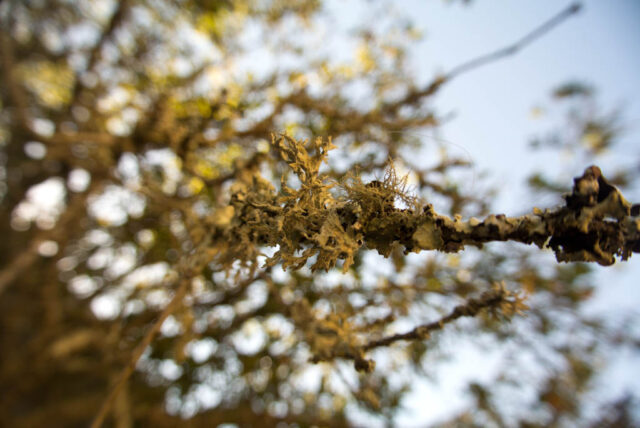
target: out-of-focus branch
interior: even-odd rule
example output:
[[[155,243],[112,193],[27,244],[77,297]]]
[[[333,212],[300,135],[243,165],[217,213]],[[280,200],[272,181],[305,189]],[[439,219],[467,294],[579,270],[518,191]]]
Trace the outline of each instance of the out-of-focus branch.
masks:
[[[509,316],[515,313],[519,313],[528,308],[522,303],[524,299],[509,292],[503,286],[499,285],[491,290],[483,293],[481,297],[476,299],[470,299],[464,304],[455,307],[451,313],[437,321],[419,326],[406,333],[397,334],[385,337],[381,339],[371,341],[362,347],[365,351],[380,347],[388,346],[398,341],[409,340],[421,340],[428,339],[431,333],[435,331],[442,330],[446,324],[450,323],[462,317],[474,317],[483,309],[493,310],[498,314]]]
[[[120,0],[116,2],[116,8],[100,37],[97,43],[92,48],[89,54],[88,62],[86,68],[87,72],[91,71],[95,66],[100,58],[101,51],[106,42],[111,39],[111,37],[124,20],[129,9],[129,0]],[[70,106],[74,106],[77,102],[83,87],[80,77],[77,75],[73,86],[71,100],[69,104]]]
[[[16,117],[17,121],[24,130],[30,132],[30,123],[27,105],[28,101],[23,88],[16,78],[15,73],[15,61],[13,49],[13,43],[10,34],[3,31],[0,35],[0,50],[4,79],[4,84],[8,89],[11,100],[14,104],[16,109]]]
[[[451,80],[459,75],[467,72],[479,67],[515,54],[528,45],[548,32],[568,18],[581,10],[582,6],[580,3],[574,3],[558,14],[530,32],[514,43],[508,46],[493,52],[486,54],[465,62],[455,67],[444,76],[445,80]]]
[[[385,110],[392,111],[404,105],[416,103],[423,98],[432,95],[439,90],[442,85],[460,75],[480,67],[507,57],[514,55],[537,39],[541,37],[568,18],[581,10],[582,6],[580,3],[574,3],[564,10],[552,18],[536,28],[514,43],[508,46],[487,54],[485,54],[465,62],[455,67],[445,74],[437,77],[428,85],[421,90],[409,92],[406,96],[395,102],[385,106]]]
[[[115,383],[108,395],[102,404],[91,425],[91,428],[97,428],[101,427],[116,398],[125,386],[129,378],[133,372],[140,358],[146,349],[152,342],[160,330],[163,323],[177,308],[181,304],[191,282],[192,276],[185,276],[181,281],[172,299],[142,339],[135,348],[129,361],[119,374]]]
[[[24,272],[38,259],[39,255],[38,251],[40,244],[46,240],[41,237],[32,240],[28,247],[22,251],[0,272],[0,295]]]
[[[521,314],[528,308],[524,301],[526,296],[516,294],[506,289],[503,283],[495,284],[491,290],[485,292],[478,298],[469,299],[466,303],[458,306],[448,315],[436,321],[427,324],[421,325],[406,333],[396,334],[379,339],[368,341],[363,344],[361,339],[357,338],[359,331],[347,323],[339,321],[330,315],[324,319],[316,319],[307,301],[303,300],[298,302],[290,307],[291,315],[303,332],[313,354],[312,362],[329,361],[340,358],[354,361],[355,367],[358,371],[370,372],[375,368],[375,363],[364,356],[366,352],[376,348],[388,346],[399,341],[425,340],[429,338],[432,332],[443,329],[445,325],[450,323],[462,317],[473,317],[477,315],[483,310],[488,310],[493,316],[510,318],[515,314]],[[387,317],[390,322],[394,317]],[[385,324],[385,319],[380,321]]]
[[[53,229],[42,232],[32,239],[27,248],[23,250],[11,261],[6,266],[0,273],[0,295],[26,271],[30,267],[39,259],[39,248],[42,243],[49,240],[59,241],[66,241],[70,234],[69,230],[70,226],[80,218],[84,217],[84,211],[86,207],[86,202],[91,192],[88,190],[83,193],[75,196],[60,217]]]
[[[112,146],[122,139],[114,136],[106,132],[84,132],[80,132],[64,133],[60,132],[48,137],[40,136],[39,140],[50,145],[63,144],[83,144],[90,143],[107,146]]]
[[[185,255],[179,264],[177,270],[180,277],[180,281],[173,297],[133,351],[131,357],[125,367],[122,369],[108,395],[105,399],[96,415],[92,421],[91,428],[100,428],[119,394],[126,385],[144,351],[153,341],[160,330],[163,323],[181,304],[188,290],[193,278],[201,272],[204,267],[210,260],[207,248],[210,243],[209,238],[204,238],[190,255]]]

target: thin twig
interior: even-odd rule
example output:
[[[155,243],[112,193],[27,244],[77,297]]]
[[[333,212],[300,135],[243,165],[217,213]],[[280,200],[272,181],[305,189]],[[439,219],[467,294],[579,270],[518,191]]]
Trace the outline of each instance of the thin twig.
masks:
[[[163,323],[180,305],[187,291],[192,278],[200,272],[202,268],[207,262],[204,251],[194,252],[200,256],[185,263],[186,266],[182,275],[182,280],[176,291],[174,296],[154,323],[141,341],[134,350],[130,359],[126,366],[123,368],[109,394],[106,398],[91,424],[91,428],[100,428],[118,395],[132,374],[138,362],[145,350],[153,341],[160,330]],[[203,249],[210,242],[207,237],[198,246]],[[247,282],[248,283],[260,278],[267,273],[263,272],[256,277]]]
[[[0,271],[0,295],[39,259],[39,247],[43,242],[51,240],[56,241],[62,247],[62,242],[70,238],[69,226],[74,222],[78,221],[78,217],[83,214],[86,208],[86,202],[88,197],[103,184],[94,184],[82,194],[76,195],[70,202],[68,207],[62,214],[56,223],[53,229],[41,232],[31,240],[27,247],[22,251]]]
[[[406,333],[400,333],[385,337],[381,339],[372,341],[363,346],[362,349],[366,351],[379,347],[388,346],[395,342],[403,340],[422,340],[428,338],[431,332],[443,329],[445,325],[454,321],[462,317],[475,317],[482,309],[495,307],[504,301],[508,296],[503,289],[498,288],[485,293],[478,299],[471,299],[464,304],[455,307],[453,311],[446,316],[436,321],[427,324],[421,325]]]
[[[89,54],[88,61],[86,68],[86,72],[92,71],[100,58],[101,51],[106,42],[110,40],[117,29],[123,22],[129,9],[129,0],[122,0],[117,1],[116,8],[100,37],[98,41],[92,48]],[[73,107],[77,102],[84,86],[80,78],[80,75],[77,75],[71,92],[71,100],[68,106]]]
[[[41,239],[34,239],[27,248],[21,251],[19,255],[14,258],[4,269],[0,271],[0,295],[23,273],[39,258],[39,253],[38,251],[40,244],[45,240]]]
[[[465,62],[455,67],[446,74],[446,79],[449,80],[459,75],[481,66],[509,56],[515,54],[523,48],[537,39],[541,37],[566,19],[580,11],[583,6],[579,3],[574,3],[567,8],[526,35],[516,42],[508,46],[493,52],[486,54]]]
[[[445,83],[450,81],[460,75],[482,66],[515,54],[531,43],[545,34],[572,15],[580,11],[583,6],[579,3],[574,3],[549,20],[537,27],[514,43],[491,53],[482,55],[471,60],[465,62],[455,67],[443,75],[438,76],[428,85],[423,89],[416,92],[411,92],[401,99],[386,106],[386,110],[394,110],[404,105],[414,103],[424,97],[432,95]]]
[[[4,70],[4,85],[8,88],[11,99],[15,105],[16,111],[16,120],[21,127],[25,130],[30,131],[30,119],[27,106],[28,101],[21,82],[16,78],[15,61],[13,47],[13,42],[9,33],[10,28],[7,28],[7,34],[0,34],[0,49],[1,63]]]

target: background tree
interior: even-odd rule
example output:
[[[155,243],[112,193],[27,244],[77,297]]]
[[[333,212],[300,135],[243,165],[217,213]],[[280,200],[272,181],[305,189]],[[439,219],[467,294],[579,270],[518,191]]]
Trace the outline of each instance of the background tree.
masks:
[[[353,59],[324,51],[316,32],[326,14],[318,1],[120,1],[71,2],[61,1],[2,1],[2,112],[0,116],[2,171],[0,306],[0,422],[13,426],[61,425],[172,426],[181,423],[210,426],[230,421],[241,426],[350,425],[370,414],[392,423],[416,376],[434,377],[444,356],[437,344],[448,336],[463,344],[479,337],[497,344],[509,361],[493,385],[470,384],[475,404],[450,424],[559,425],[594,419],[582,402],[605,347],[638,343],[632,332],[615,329],[579,311],[591,294],[588,264],[548,264],[526,246],[482,246],[497,239],[551,246],[560,261],[589,261],[607,265],[638,250],[637,212],[617,191],[632,181],[634,172],[611,174],[589,167],[577,181],[556,184],[539,174],[530,181],[539,188],[572,192],[560,206],[515,218],[489,214],[491,191],[472,190],[459,170],[469,167],[469,161],[449,155],[446,143],[426,147],[416,132],[436,128],[445,118],[432,105],[432,97],[450,80],[484,63],[512,54],[579,9],[574,5],[505,50],[467,62],[421,87],[408,70],[407,46],[420,35],[409,22],[367,26],[349,39],[356,44]],[[577,109],[574,134],[550,141],[555,144],[584,144],[594,154],[615,143],[618,116]],[[559,87],[554,96],[581,104],[593,101],[591,89],[575,84]],[[601,421],[628,419],[633,397],[619,402]],[[528,317],[506,321],[527,309]],[[503,401],[508,393],[517,404]]]

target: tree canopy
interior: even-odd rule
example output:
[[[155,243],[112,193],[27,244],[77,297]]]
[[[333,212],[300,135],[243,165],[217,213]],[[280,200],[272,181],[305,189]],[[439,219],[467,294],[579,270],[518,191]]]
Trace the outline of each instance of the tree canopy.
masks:
[[[422,138],[420,132],[437,129],[448,117],[436,108],[435,95],[452,80],[490,62],[513,55],[581,9],[573,4],[502,50],[470,60],[420,86],[411,71],[408,47],[422,35],[411,21],[386,19],[376,24],[364,21],[358,33],[340,36],[349,43],[337,52],[318,30],[327,19],[327,7],[318,0],[127,0],[117,1],[1,1],[0,220],[0,425],[15,426],[146,426],[347,426],[394,421],[416,381],[433,382],[447,356],[440,342],[469,343],[482,339],[503,356],[493,384],[469,383],[470,406],[442,423],[454,426],[568,426],[574,423],[631,423],[632,396],[599,410],[585,404],[605,348],[640,344],[634,332],[615,328],[581,310],[593,295],[591,264],[609,266],[640,251],[640,208],[622,195],[638,173],[631,170],[604,171],[589,162],[572,182],[556,182],[548,170],[529,178],[535,191],[565,195],[560,206],[532,207],[526,215],[509,216],[490,210],[494,189],[471,189],[463,173],[471,163],[450,153],[447,144]],[[593,160],[615,145],[620,132],[620,114],[589,108],[597,101],[594,89],[578,81],[557,86],[551,97],[569,107],[568,132],[537,138],[532,145],[583,151]],[[556,255],[553,264],[542,255],[549,250]]]

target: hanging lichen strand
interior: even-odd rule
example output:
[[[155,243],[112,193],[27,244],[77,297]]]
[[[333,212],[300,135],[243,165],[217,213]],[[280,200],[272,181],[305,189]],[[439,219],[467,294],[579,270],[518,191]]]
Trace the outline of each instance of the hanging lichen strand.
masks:
[[[472,218],[466,221],[457,216],[453,218],[436,213],[430,204],[421,206],[417,199],[407,194],[405,180],[399,178],[391,165],[382,180],[364,184],[357,175],[351,175],[341,183],[332,182],[328,176],[320,173],[320,167],[334,147],[330,139],[318,138],[314,141],[298,141],[285,134],[271,137],[273,146],[301,182],[297,189],[288,186],[283,176],[280,192],[255,169],[251,176],[242,177],[232,188],[231,207],[224,208],[224,221],[216,221],[214,242],[225,241],[225,250],[217,252],[217,261],[226,266],[238,259],[246,265],[255,267],[261,247],[278,247],[278,251],[266,261],[269,266],[281,262],[284,268],[299,269],[315,256],[311,270],[327,270],[343,259],[343,272],[353,264],[354,254],[363,246],[388,257],[395,245],[401,245],[406,253],[427,250],[458,252],[468,245],[480,247],[487,242],[508,240],[552,248],[558,261],[583,261],[609,265],[615,263],[615,255],[624,261],[634,252],[640,252],[640,222],[635,211],[614,186],[610,185],[596,166],[588,167],[582,176],[575,179],[572,192],[565,197],[566,205],[553,209],[534,209],[532,213],[519,217],[491,214],[483,220]],[[393,204],[401,200],[406,208],[400,209]]]

